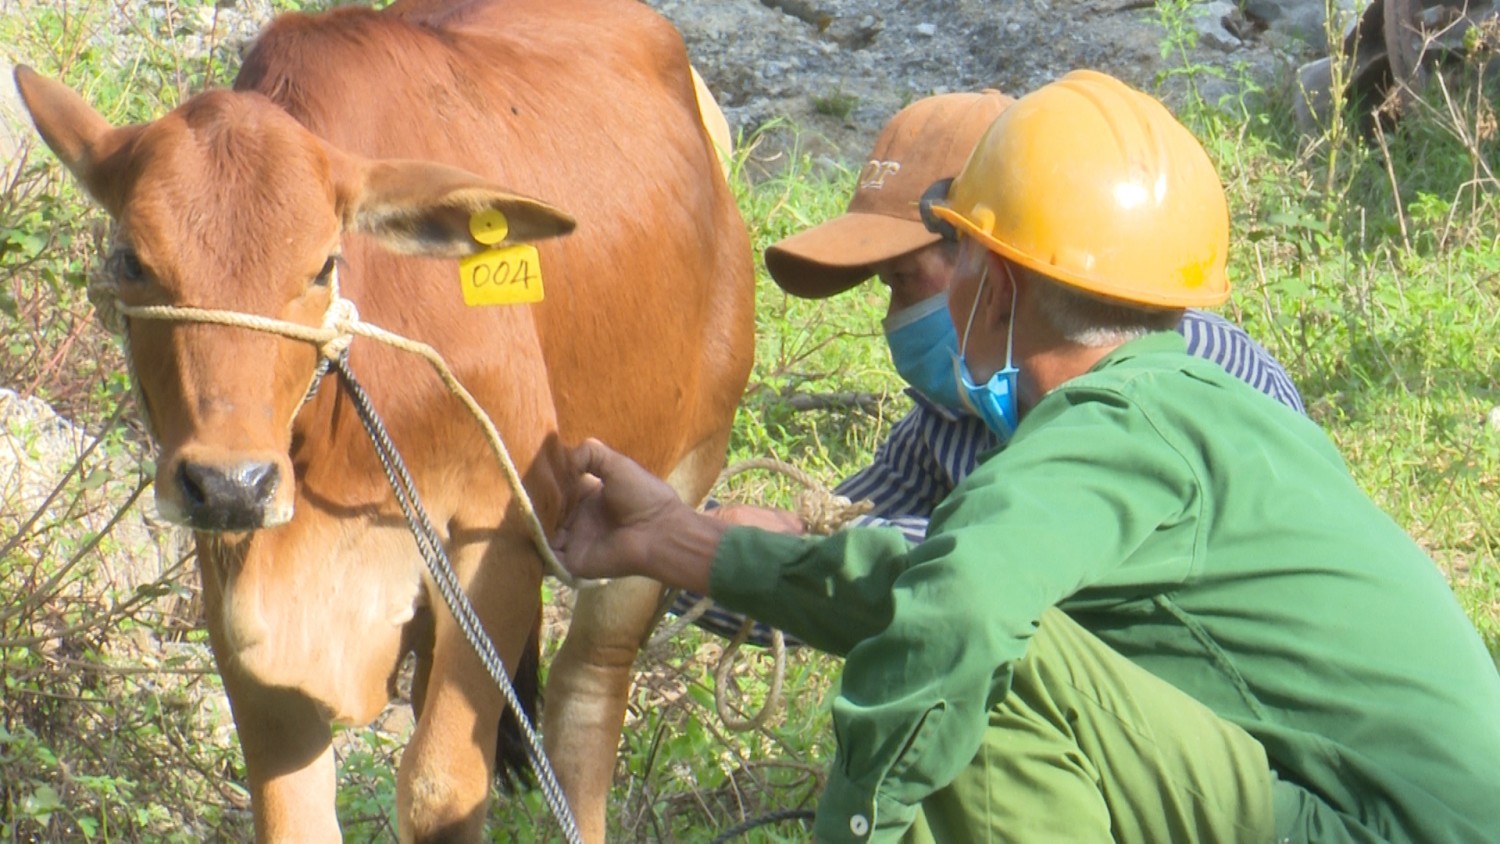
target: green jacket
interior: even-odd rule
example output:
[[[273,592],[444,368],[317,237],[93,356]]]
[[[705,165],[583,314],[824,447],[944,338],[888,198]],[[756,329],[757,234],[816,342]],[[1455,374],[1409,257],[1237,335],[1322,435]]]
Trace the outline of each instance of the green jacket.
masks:
[[[1012,663],[1021,657],[1045,607],[1058,606],[1118,652],[1186,692],[1262,741],[1273,769],[1387,839],[1436,842],[1500,839],[1500,673],[1434,563],[1356,486],[1336,449],[1316,425],[1207,362],[1184,354],[1182,337],[1162,332],[1125,344],[1084,375],[1058,387],[1025,416],[1009,447],[992,453],[935,513],[925,542],[912,547],[895,529],[854,529],[826,538],[792,537],[736,527],[723,538],[711,570],[711,593],[720,601],[847,658],[841,690],[832,710],[838,749],[815,827],[820,842],[856,841],[849,824],[856,814],[872,820],[869,840],[894,841],[910,823],[919,802],[951,780],[977,752],[990,708],[1008,693]]]

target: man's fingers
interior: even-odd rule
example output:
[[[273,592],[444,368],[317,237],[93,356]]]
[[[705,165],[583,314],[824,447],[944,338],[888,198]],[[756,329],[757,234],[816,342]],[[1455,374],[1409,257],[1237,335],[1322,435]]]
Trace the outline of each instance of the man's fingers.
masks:
[[[568,453],[567,477],[561,479],[564,490],[566,511],[570,520],[580,503],[596,492],[602,485],[598,476],[600,472],[594,467],[604,459],[593,454],[596,448],[603,449],[602,444],[595,440],[588,440]]]
[[[548,539],[548,544],[555,555],[564,558],[559,561],[566,564],[566,559],[569,537],[569,530],[567,526],[561,526],[554,530]]]
[[[572,507],[576,511],[577,505],[596,494],[602,489],[603,483],[598,477],[592,474],[577,475],[572,487]]]
[[[575,473],[581,475],[591,475],[602,478],[609,474],[609,468],[618,455],[596,438],[586,438],[572,453],[573,468]]]

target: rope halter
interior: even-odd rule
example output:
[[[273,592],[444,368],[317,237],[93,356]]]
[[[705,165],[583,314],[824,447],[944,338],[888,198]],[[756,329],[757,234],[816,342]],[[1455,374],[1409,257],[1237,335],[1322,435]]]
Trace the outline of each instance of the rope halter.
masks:
[[[88,296],[105,328],[122,337],[132,383],[139,389],[129,349],[128,319],[210,324],[250,329],[311,343],[318,348],[320,360],[311,377],[302,404],[311,398],[332,363],[346,356],[354,336],[362,336],[424,358],[451,392],[461,401],[479,423],[517,501],[534,544],[549,574],[573,588],[584,588],[605,582],[575,578],[556,558],[517,469],[497,429],[478,402],[459,381],[438,352],[429,345],[397,335],[361,320],[354,302],[341,296],[337,265],[335,261],[329,285],[330,300],[320,325],[312,326],[264,316],[228,310],[166,305],[134,306],[121,302],[115,284],[96,275],[89,286]]]

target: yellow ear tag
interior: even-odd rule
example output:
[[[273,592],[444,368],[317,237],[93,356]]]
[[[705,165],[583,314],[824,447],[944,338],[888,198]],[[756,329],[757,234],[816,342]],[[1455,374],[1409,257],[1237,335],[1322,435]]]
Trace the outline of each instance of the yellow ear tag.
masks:
[[[517,244],[460,258],[459,266],[462,295],[466,305],[473,306],[516,304],[538,302],[544,298],[538,251],[531,244]],[[477,242],[492,246],[503,241],[508,234],[508,222],[502,212],[491,209],[471,215],[470,232]]]
[[[459,259],[459,267],[462,293],[466,306],[501,305],[540,302],[543,298],[543,286],[537,249],[529,244],[518,244],[500,249],[493,249]]]

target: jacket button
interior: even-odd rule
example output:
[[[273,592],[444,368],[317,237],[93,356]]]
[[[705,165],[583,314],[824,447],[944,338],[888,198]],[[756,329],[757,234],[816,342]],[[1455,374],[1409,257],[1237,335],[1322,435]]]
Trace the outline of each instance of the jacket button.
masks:
[[[851,817],[849,824],[850,830],[854,835],[864,837],[869,831],[869,822],[865,815],[857,814]]]

